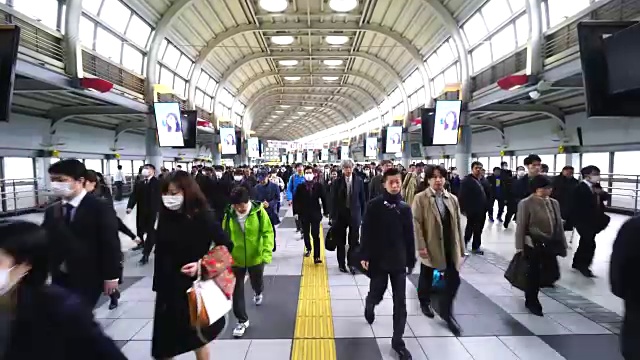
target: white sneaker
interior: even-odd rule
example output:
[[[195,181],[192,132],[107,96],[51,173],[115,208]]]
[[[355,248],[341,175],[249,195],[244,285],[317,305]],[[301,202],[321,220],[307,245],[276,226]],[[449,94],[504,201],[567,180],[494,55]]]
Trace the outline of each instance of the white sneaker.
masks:
[[[246,322],[240,323],[237,324],[233,331],[233,336],[236,338],[242,337],[249,326],[249,321],[247,320]]]
[[[254,302],[256,306],[260,306],[262,304],[263,300],[263,294],[258,294],[254,295]]]

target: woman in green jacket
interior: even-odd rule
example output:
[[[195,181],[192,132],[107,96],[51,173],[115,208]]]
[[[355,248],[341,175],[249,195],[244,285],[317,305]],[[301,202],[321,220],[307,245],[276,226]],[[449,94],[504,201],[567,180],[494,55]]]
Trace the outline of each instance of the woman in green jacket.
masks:
[[[274,243],[274,234],[270,219],[266,211],[259,202],[250,202],[248,189],[241,187],[237,187],[232,190],[230,197],[231,207],[227,210],[223,222],[223,228],[228,234],[234,245],[232,252],[234,264],[232,270],[237,280],[235,286],[233,298],[233,311],[238,323],[233,332],[234,337],[242,337],[249,326],[249,321],[246,309],[244,293],[244,281],[245,275],[248,271],[251,286],[254,291],[254,303],[258,306],[262,304],[264,283],[263,279],[264,265],[271,262]]]

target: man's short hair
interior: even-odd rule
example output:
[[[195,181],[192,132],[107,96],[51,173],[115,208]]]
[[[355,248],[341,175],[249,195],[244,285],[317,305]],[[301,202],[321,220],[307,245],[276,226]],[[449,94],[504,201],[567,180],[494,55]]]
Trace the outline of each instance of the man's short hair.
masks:
[[[341,168],[353,168],[354,166],[354,164],[352,160],[350,159],[345,159],[341,161]]]
[[[249,193],[247,189],[245,187],[241,186],[237,186],[231,191],[230,198],[230,203],[233,205],[248,203],[250,200]]]
[[[390,168],[383,173],[382,180],[384,182],[386,182],[389,177],[394,176],[401,175],[401,173],[398,169],[394,168]]]
[[[74,179],[74,180],[78,180],[85,177],[87,171],[85,165],[80,161],[76,159],[63,159],[51,165],[48,170],[48,173],[52,175],[61,175],[68,176]]]
[[[532,164],[535,162],[541,162],[541,158],[536,154],[529,154],[524,160],[524,165],[527,166]]]

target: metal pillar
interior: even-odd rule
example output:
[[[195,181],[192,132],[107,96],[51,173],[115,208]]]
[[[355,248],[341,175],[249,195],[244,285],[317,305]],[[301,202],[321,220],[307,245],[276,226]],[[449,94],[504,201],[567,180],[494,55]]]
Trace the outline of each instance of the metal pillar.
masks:
[[[163,160],[162,153],[157,141],[156,130],[151,128],[147,128],[145,136],[145,153],[146,151],[145,162],[154,165],[156,168],[156,172],[159,172],[163,164]]]
[[[50,189],[51,181],[48,172],[48,170],[51,165],[51,157],[39,157],[34,159],[35,177],[37,184],[36,192],[37,196],[37,204],[44,204],[48,199],[47,193],[47,189]]]
[[[529,19],[530,29],[527,51],[527,75],[538,75],[543,73],[543,56],[542,52],[543,38],[541,0],[526,0],[526,9]]]
[[[64,38],[65,68],[66,73],[72,78],[79,78],[83,77],[82,52],[80,45],[79,30],[79,24],[82,11],[82,0],[67,0],[66,3],[64,31],[65,29]]]
[[[410,139],[410,135],[409,133],[405,133],[403,137],[402,162],[401,160],[402,165],[406,168],[408,168],[411,162],[411,148],[409,140]]]
[[[461,125],[460,128],[459,142],[456,148],[456,152],[455,156],[456,160],[456,167],[460,175],[463,176],[467,175],[470,171],[471,158],[472,134],[472,130],[470,125]]]
[[[219,139],[216,135],[216,137],[212,143],[210,144],[210,148],[213,165],[217,166],[222,165],[221,156],[221,152],[219,151],[219,147],[220,141],[219,143]]]

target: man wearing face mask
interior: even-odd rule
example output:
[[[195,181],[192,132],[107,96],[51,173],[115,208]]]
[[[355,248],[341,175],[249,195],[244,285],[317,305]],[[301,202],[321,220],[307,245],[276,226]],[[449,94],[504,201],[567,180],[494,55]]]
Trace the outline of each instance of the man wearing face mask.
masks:
[[[384,190],[382,179],[383,177],[383,173],[389,169],[393,168],[393,163],[389,160],[382,160],[380,164],[380,172],[374,176],[371,180],[369,184],[369,192],[368,190],[369,195],[368,200],[372,199],[382,194]]]
[[[250,195],[251,198],[253,198],[253,188],[245,177],[245,171],[241,168],[236,168],[233,173],[233,180],[229,187],[229,191],[232,192],[234,188],[239,187],[244,187]],[[230,192],[229,195],[230,197]]]
[[[102,292],[108,296],[117,290],[120,273],[121,246],[118,234],[118,224],[115,213],[111,205],[86,192],[84,187],[86,168],[80,161],[73,159],[60,161],[50,166],[49,171],[52,192],[62,200],[45,210],[43,226],[49,233],[51,245],[51,265],[52,283],[65,288],[82,297],[91,308],[95,306]]]
[[[254,187],[255,200],[261,203],[269,216],[272,225],[274,237],[274,242],[273,251],[276,252],[276,244],[275,240],[276,236],[276,232],[275,225],[279,225],[280,221],[278,212],[278,208],[280,200],[280,191],[278,187],[275,183],[271,182],[267,170],[259,170],[257,174],[257,179],[259,183]]]
[[[142,241],[134,250],[143,249],[143,254],[140,263],[142,265],[147,264],[152,250],[155,243],[153,228],[159,211],[161,199],[160,188],[160,182],[155,176],[155,166],[151,164],[145,164],[141,172],[141,178],[134,186],[132,193],[129,198],[126,211],[129,215],[137,205],[136,220],[136,231],[138,236]]]
[[[295,192],[300,184],[304,183],[306,181],[304,175],[304,166],[300,163],[296,165],[296,173],[291,175],[288,181],[287,186],[287,190],[286,195],[289,206],[292,206],[293,198]],[[296,229],[299,233],[301,230],[301,226],[300,222],[297,218],[295,222],[296,224]]]
[[[591,165],[581,169],[581,175],[584,180],[576,187],[572,197],[572,201],[571,212],[569,218],[579,235],[579,245],[574,255],[572,267],[588,278],[596,277],[590,269],[596,249],[596,243],[595,239],[596,235],[607,227],[610,219],[604,212],[604,202],[608,195],[600,186],[600,169],[595,166]]]
[[[521,177],[519,176],[518,180],[514,184],[513,189],[515,197],[516,203],[532,194],[530,183],[535,176],[540,175],[541,169],[541,158],[535,154],[531,154],[524,159],[524,165],[528,172]]]
[[[309,165],[305,169],[305,183],[299,185],[294,194],[293,201],[293,213],[300,222],[302,229],[305,246],[305,257],[309,257],[313,247],[314,255],[314,263],[317,264],[321,263],[320,256],[320,224],[323,214],[328,217],[328,208],[326,200],[326,192],[324,187],[321,183],[314,180],[313,170]],[[321,212],[320,202],[321,203],[323,212]],[[313,246],[310,244],[313,237]]]

